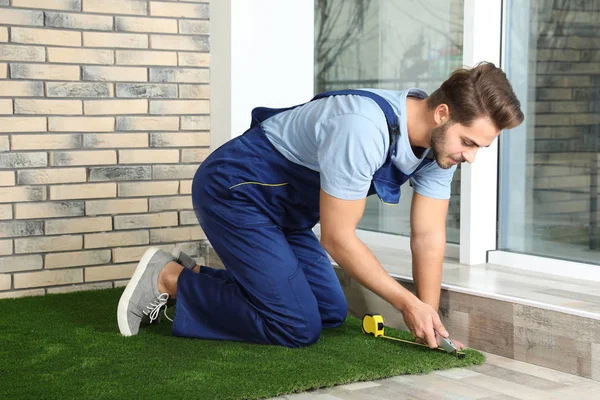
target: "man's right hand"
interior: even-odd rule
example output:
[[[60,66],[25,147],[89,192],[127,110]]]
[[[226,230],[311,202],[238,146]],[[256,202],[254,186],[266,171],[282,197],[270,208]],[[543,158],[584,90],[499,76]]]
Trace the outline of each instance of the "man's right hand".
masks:
[[[402,310],[404,320],[412,335],[417,339],[421,339],[431,348],[437,348],[438,346],[435,336],[435,332],[437,332],[443,337],[448,337],[449,334],[443,325],[437,312],[429,305],[416,298],[412,302]]]

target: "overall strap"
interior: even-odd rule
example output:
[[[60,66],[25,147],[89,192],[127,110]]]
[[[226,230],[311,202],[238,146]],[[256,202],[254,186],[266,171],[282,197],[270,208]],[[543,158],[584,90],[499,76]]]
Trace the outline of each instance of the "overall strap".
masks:
[[[391,133],[398,132],[399,130],[398,118],[396,114],[393,110],[391,106],[385,99],[378,95],[372,92],[364,90],[339,90],[335,91],[324,92],[319,94],[314,97],[311,101],[331,96],[340,95],[357,95],[367,97],[371,99],[376,102],[383,112],[385,116],[387,123]]]

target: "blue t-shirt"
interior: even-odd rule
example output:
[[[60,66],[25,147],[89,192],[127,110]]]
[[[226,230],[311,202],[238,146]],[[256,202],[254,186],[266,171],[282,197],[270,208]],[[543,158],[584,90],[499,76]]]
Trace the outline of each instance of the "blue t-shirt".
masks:
[[[363,198],[367,195],[373,175],[385,162],[390,144],[388,126],[383,112],[376,102],[366,97],[357,95],[337,95],[313,101],[291,110],[280,113],[264,121],[262,125],[267,137],[277,150],[290,161],[320,173],[321,187],[329,195],[346,200],[355,200]],[[406,96],[426,98],[428,94],[418,89],[399,91],[368,89],[360,89],[370,91],[379,95],[389,102],[399,119],[400,133],[393,162],[404,174],[412,174],[430,150],[424,151],[420,158],[416,157],[409,143],[406,115]],[[412,184],[416,192],[424,196],[437,199],[450,199],[450,186],[456,166],[449,169],[442,169],[435,161],[422,168],[410,178]]]

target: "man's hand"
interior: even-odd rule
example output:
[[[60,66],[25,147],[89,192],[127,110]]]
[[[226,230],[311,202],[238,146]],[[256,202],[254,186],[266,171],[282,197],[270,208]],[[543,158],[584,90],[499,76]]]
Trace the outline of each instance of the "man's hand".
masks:
[[[435,332],[437,332],[444,337],[448,337],[449,335],[442,323],[437,312],[429,305],[417,299],[413,303],[407,307],[402,311],[404,320],[412,335],[418,340],[420,339],[431,348],[437,348],[438,346],[435,336]]]

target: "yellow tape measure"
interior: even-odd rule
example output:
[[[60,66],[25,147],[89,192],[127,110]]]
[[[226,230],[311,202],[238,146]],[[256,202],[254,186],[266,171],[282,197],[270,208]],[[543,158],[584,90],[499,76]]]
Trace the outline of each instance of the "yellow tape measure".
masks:
[[[384,321],[382,316],[377,314],[367,314],[363,317],[362,324],[362,329],[363,333],[372,335],[376,337],[379,337],[404,343],[429,348],[427,345],[388,336],[384,335]],[[465,358],[465,353],[457,350],[449,339],[445,339],[445,347],[438,347],[437,349],[445,352],[454,354],[459,358]]]

